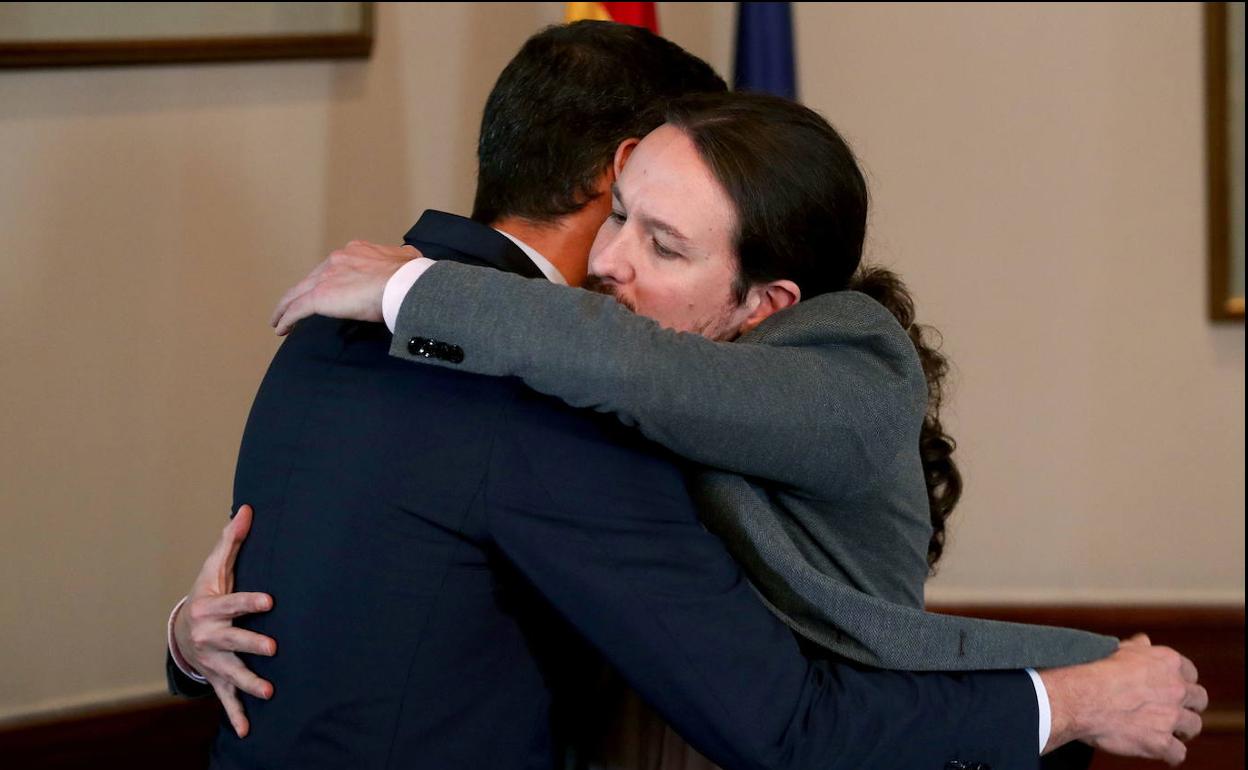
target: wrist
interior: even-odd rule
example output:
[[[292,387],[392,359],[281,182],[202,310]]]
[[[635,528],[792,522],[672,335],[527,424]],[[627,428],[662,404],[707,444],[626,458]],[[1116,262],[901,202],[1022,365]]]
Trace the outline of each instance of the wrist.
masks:
[[[1050,707],[1051,726],[1049,738],[1041,754],[1047,753],[1082,737],[1084,726],[1078,710],[1079,700],[1072,686],[1071,669],[1069,667],[1038,671],[1039,677],[1047,693]]]
[[[175,666],[186,676],[196,682],[206,683],[207,679],[201,674],[196,669],[183,655],[178,642],[178,629],[182,608],[189,598],[188,596],[182,598],[175,606],[170,615],[167,628],[167,647]]]

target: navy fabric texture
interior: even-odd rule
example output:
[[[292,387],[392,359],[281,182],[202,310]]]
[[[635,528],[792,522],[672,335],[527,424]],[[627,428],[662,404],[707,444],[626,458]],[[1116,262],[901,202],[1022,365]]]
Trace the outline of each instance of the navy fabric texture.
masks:
[[[233,501],[255,507],[254,527],[237,560],[236,590],[271,592],[275,608],[239,624],[276,637],[279,651],[273,658],[245,656],[245,663],[276,686],[272,701],[243,697],[253,732],[240,741],[223,721],[212,751],[216,768],[555,768],[562,762],[558,741],[577,688],[592,677],[593,647],[694,746],[725,768],[943,768],[949,760],[986,764],[998,769],[1036,767],[1036,700],[1028,676],[1018,671],[958,675],[887,672],[803,656],[794,635],[763,606],[720,541],[700,525],[679,463],[610,417],[579,411],[506,380],[415,364],[389,356],[390,336],[384,326],[314,317],[299,324],[277,353],[255,399],[240,449]],[[491,229],[446,214],[432,214],[410,232],[408,241],[432,257],[513,270],[524,253]]]

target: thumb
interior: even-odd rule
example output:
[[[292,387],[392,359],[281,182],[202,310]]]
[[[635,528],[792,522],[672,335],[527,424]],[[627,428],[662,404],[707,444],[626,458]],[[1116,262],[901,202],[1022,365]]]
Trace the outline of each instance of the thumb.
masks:
[[[238,553],[249,532],[252,523],[253,511],[250,505],[242,505],[230,522],[223,534],[223,541],[226,547],[218,569],[219,584],[227,594],[232,587],[234,567]]]

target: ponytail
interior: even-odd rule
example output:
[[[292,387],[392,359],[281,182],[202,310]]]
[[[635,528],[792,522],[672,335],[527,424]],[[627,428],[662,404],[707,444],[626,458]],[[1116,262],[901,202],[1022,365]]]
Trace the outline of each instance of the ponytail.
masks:
[[[889,310],[905,330],[918,354],[927,385],[927,403],[919,440],[919,447],[927,492],[932,530],[927,557],[929,568],[933,573],[945,546],[945,523],[962,495],[962,477],[952,456],[956,446],[954,439],[945,433],[939,417],[944,381],[948,366],[945,356],[939,351],[940,335],[934,328],[915,323],[914,302],[908,290],[898,275],[883,267],[864,265],[855,273],[847,288],[866,294]]]

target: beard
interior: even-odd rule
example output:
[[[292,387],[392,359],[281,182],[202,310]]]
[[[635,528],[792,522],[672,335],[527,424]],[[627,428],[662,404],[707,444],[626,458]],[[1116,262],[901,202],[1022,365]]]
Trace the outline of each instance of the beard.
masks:
[[[720,312],[694,322],[687,331],[717,341],[732,341],[740,334],[739,329],[733,324],[733,313],[739,306],[731,300],[726,307]],[[637,313],[636,304],[618,292],[616,285],[590,273],[583,281],[580,288],[599,294],[610,297],[632,312]],[[668,326],[660,319],[654,318],[662,326]]]
[[[739,329],[733,326],[731,309],[720,315],[702,320],[690,331],[715,341],[724,342],[734,341],[740,334]]]
[[[613,298],[630,311],[635,313],[637,312],[635,304],[618,293],[615,285],[606,281],[598,275],[587,275],[580,288],[596,293]]]

